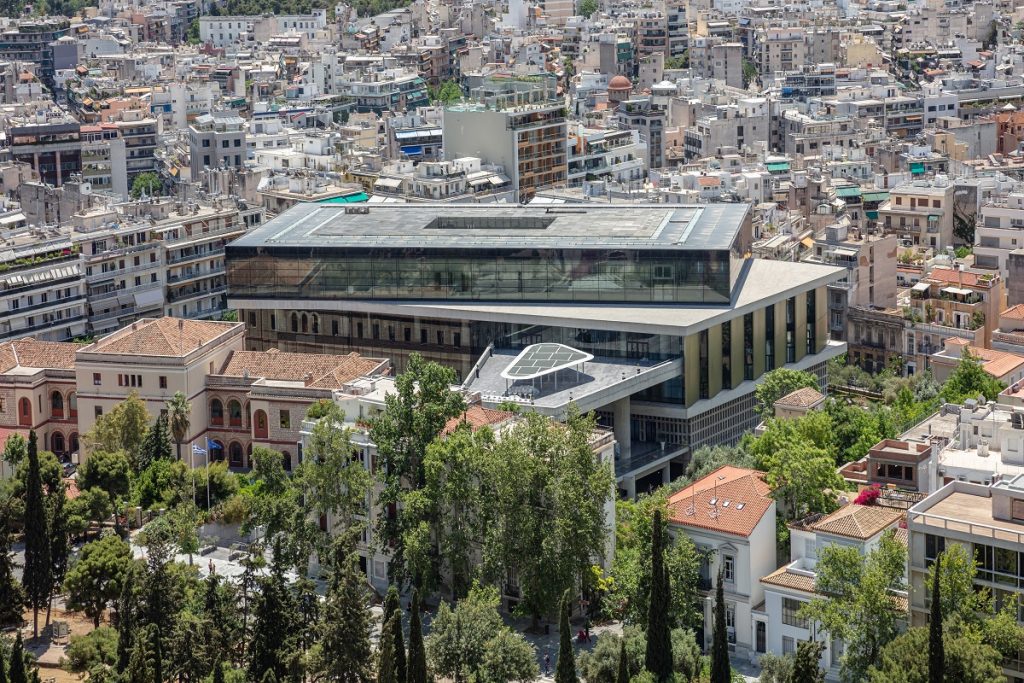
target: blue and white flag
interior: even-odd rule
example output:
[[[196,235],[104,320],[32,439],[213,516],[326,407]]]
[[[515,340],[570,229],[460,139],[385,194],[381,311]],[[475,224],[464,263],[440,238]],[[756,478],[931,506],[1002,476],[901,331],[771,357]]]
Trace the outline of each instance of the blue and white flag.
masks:
[[[207,450],[202,448],[194,443],[192,446],[192,451],[193,455],[207,455]]]

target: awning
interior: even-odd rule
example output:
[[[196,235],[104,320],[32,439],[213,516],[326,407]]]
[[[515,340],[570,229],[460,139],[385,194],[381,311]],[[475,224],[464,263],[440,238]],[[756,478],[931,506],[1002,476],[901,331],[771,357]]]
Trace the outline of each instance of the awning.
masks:
[[[808,249],[813,248],[815,243],[813,239],[808,237],[801,240],[801,244]]]
[[[398,178],[378,178],[374,185],[376,187],[391,188],[396,189],[402,186],[402,180]]]
[[[164,294],[162,288],[156,288],[134,294],[136,308],[142,308],[157,305],[162,305],[164,298]]]
[[[940,290],[941,292],[960,296],[968,296],[972,294],[972,290],[963,288],[953,287],[945,287]]]
[[[863,194],[862,198],[864,202],[881,202],[886,201],[889,197],[889,192],[868,192]]]
[[[790,162],[771,162],[766,164],[767,170],[770,172],[784,172],[790,170]]]
[[[407,155],[423,155],[423,145],[405,145],[400,147],[401,152]]]
[[[925,172],[925,168],[924,163],[920,162],[910,162],[910,172],[913,174],[921,174]]]
[[[368,195],[364,192],[358,192],[358,193],[326,199],[319,202],[321,204],[336,204],[359,203],[368,201]]]
[[[876,210],[868,210],[864,212],[868,218],[873,220],[877,220],[880,213]]]
[[[918,292],[925,292],[929,290],[930,286],[928,283],[923,282],[919,282],[913,286],[911,291]]]
[[[843,198],[860,197],[862,193],[861,188],[857,186],[841,186],[836,189],[836,196]]]

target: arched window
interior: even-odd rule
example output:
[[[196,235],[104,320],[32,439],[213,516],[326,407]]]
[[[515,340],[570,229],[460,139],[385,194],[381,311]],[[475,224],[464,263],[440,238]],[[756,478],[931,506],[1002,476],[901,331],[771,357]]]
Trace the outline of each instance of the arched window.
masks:
[[[24,397],[19,400],[19,408],[18,413],[20,426],[32,426],[32,408],[31,401],[27,398]]]
[[[64,402],[63,395],[58,391],[53,391],[51,394],[51,416],[56,419],[63,419],[64,415]]]
[[[298,316],[296,313],[292,313],[291,320],[291,326],[292,332],[298,332]]]
[[[304,312],[301,317],[301,329],[302,333],[308,333],[308,317]]]
[[[236,400],[231,400],[228,404],[229,427],[242,427],[242,417],[241,404]]]
[[[73,432],[69,438],[69,453],[76,453],[79,449],[79,439],[78,434]]]
[[[51,435],[51,449],[53,453],[59,456],[64,455],[65,451],[65,440],[63,434],[56,432]]]
[[[68,401],[69,418],[77,418],[77,393],[73,391],[68,394],[67,403]]]
[[[229,451],[229,465],[232,467],[243,467],[243,449],[240,443],[236,441],[230,442]]]
[[[262,410],[256,410],[253,416],[253,427],[255,439],[266,439],[268,436],[268,421],[266,412]]]
[[[210,404],[210,421],[212,426],[223,426],[224,422],[224,414],[222,402],[218,399],[213,399]]]
[[[312,328],[311,330],[313,334],[319,334],[320,329],[319,322],[319,316],[314,313],[311,317],[311,322]]]

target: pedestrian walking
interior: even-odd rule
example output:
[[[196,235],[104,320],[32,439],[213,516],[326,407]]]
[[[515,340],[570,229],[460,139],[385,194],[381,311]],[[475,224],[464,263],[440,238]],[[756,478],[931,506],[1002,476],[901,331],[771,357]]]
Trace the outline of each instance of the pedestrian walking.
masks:
[[[545,675],[549,675],[550,669],[550,654],[546,653],[544,657],[544,671]]]

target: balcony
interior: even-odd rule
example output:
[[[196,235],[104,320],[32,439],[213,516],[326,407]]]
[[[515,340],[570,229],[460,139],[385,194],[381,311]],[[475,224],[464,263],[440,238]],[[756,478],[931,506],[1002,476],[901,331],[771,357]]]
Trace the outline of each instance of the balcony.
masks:
[[[226,291],[226,285],[221,285],[207,289],[190,288],[183,291],[168,293],[167,299],[168,303],[178,303],[192,299],[222,293]]]
[[[170,258],[166,261],[167,265],[172,265],[190,261],[202,259],[224,254],[225,250],[223,246],[222,247],[205,251],[201,253],[193,253],[181,255]]]

